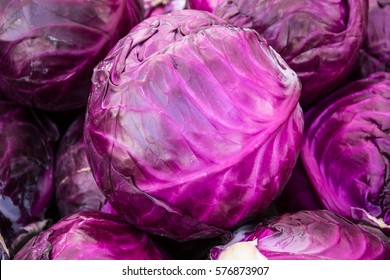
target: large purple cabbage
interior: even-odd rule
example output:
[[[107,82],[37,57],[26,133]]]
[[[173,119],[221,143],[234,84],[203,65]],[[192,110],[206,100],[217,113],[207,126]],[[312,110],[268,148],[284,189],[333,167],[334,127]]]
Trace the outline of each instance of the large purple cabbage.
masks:
[[[369,8],[367,32],[366,39],[359,54],[357,69],[358,74],[361,77],[365,77],[375,72],[382,71],[390,72],[390,0],[369,0]]]
[[[276,260],[311,260],[374,260],[379,259],[390,260],[390,238],[375,229],[355,224],[344,218],[327,210],[318,210],[316,211],[303,211],[285,214],[257,226],[245,226],[236,231],[229,243],[211,248],[210,255],[211,260],[259,260],[263,259]]]
[[[145,230],[183,241],[195,238],[206,238],[218,235],[253,218],[266,209],[280,193],[290,175],[296,160],[301,137],[303,123],[301,110],[298,104],[300,93],[300,84],[296,75],[255,30],[232,27],[210,13],[193,10],[183,10],[166,15],[149,18],[134,28],[130,34],[120,41],[104,61],[97,66],[93,78],[93,88],[89,101],[85,126],[85,135],[87,143],[87,154],[95,179],[114,208],[130,222]]]
[[[350,0],[346,1],[322,0],[226,0],[218,5],[214,13],[233,24],[243,27],[253,28],[263,35],[268,42],[283,58],[298,75],[302,83],[302,92],[300,103],[305,106],[310,105],[318,100],[345,81],[354,65],[361,45],[365,36],[367,19],[367,0]]]
[[[143,18],[143,9],[138,0],[100,0],[96,1],[76,0],[61,1],[57,0],[29,0],[25,1],[3,0],[0,6],[0,87],[8,98],[21,104],[35,107],[46,110],[64,110],[81,107],[86,105],[90,87],[90,80],[93,68],[108,52],[112,46],[136,24]]]
[[[169,259],[165,252],[155,243],[151,237],[132,226],[116,215],[89,210],[76,213],[66,217],[31,239],[14,257],[15,260],[158,260]]]
[[[308,175],[323,205],[328,209],[344,216],[358,220],[364,220],[377,225],[385,230],[390,230],[390,90],[390,73],[376,73],[365,79],[354,82],[344,87],[310,110],[305,117],[305,136],[301,154],[302,160]]]
[[[83,131],[84,123],[84,115],[81,115],[74,121],[63,136],[60,143],[56,159],[55,182],[55,190],[57,206],[61,217],[63,217],[85,209],[105,211],[106,212],[115,213],[111,208],[105,197],[97,185],[92,174],[87,158],[85,148]]]
[[[56,126],[46,117],[31,110],[5,102],[0,101],[0,216],[1,232],[9,249],[13,250],[19,241],[18,237],[38,227],[43,219],[47,210],[52,202],[53,194],[53,176],[54,166],[53,147],[59,136]]]

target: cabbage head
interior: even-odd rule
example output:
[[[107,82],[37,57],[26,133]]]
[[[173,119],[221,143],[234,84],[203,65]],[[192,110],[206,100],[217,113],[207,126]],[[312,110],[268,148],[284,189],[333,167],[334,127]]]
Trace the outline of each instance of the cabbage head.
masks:
[[[75,213],[64,218],[59,221],[46,230],[31,239],[14,257],[15,260],[165,260],[170,258],[168,256],[150,236],[130,225],[118,216],[93,210],[86,210]]]
[[[88,159],[95,179],[113,207],[131,223],[144,230],[182,241],[197,238],[207,238],[222,234],[228,230],[253,218],[266,209],[279,194],[290,176],[297,157],[303,126],[302,112],[298,103],[301,87],[297,76],[256,31],[232,26],[207,12],[192,10],[184,10],[165,15],[148,18],[133,29],[94,70],[93,87],[88,104],[85,131]]]
[[[83,210],[96,210],[111,213],[116,213],[110,206],[102,192],[98,187],[93,176],[87,159],[83,134],[84,120],[84,115],[82,114],[73,121],[61,139],[56,156],[56,167],[54,176],[56,205],[61,217]]]
[[[13,252],[25,236],[40,229],[44,224],[45,214],[53,201],[54,146],[59,137],[59,133],[55,124],[43,114],[5,101],[0,101],[0,226],[0,231],[9,250]]]
[[[138,0],[98,0],[94,1],[82,0],[26,0],[22,1],[2,0],[0,6],[0,88],[7,98],[22,105],[30,106],[49,111],[60,111],[85,107],[91,85],[90,81],[93,68],[109,51],[118,40],[129,32],[131,28],[143,18],[143,8]]]
[[[325,208],[349,218],[357,220],[363,220],[379,227],[386,231],[390,231],[390,117],[390,73],[375,73],[364,79],[353,82],[333,93],[326,99],[314,107],[305,114],[305,131],[301,157],[308,176],[318,196]]]
[[[390,72],[390,0],[369,0],[369,7],[367,31],[367,35],[363,45],[359,53],[358,63],[356,69],[357,74],[362,78],[379,71]]]

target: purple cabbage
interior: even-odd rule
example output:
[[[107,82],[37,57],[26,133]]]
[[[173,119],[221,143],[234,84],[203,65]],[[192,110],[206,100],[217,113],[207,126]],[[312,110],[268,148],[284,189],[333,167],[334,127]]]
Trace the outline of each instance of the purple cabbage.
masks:
[[[229,243],[211,248],[210,255],[211,260],[259,260],[263,259],[276,260],[378,260],[390,260],[390,239],[381,232],[369,227],[355,224],[344,218],[332,212],[325,210],[316,211],[301,211],[294,213],[288,213],[256,226],[245,226],[239,229],[234,233],[233,238]]]
[[[390,73],[376,73],[364,79],[349,84],[331,95],[325,100],[310,110],[305,117],[305,133],[301,156],[307,173],[323,205],[328,209],[346,217],[358,220],[363,220],[380,227],[386,231],[390,230],[390,116]]]
[[[15,260],[160,260],[169,259],[165,252],[156,244],[150,236],[130,225],[118,216],[91,210],[86,211],[82,211],[66,217],[31,239],[14,257]]]
[[[0,101],[0,215],[1,233],[9,249],[13,251],[21,241],[21,237],[32,232],[39,231],[46,223],[44,222],[45,214],[53,200],[53,182],[54,162],[53,151],[55,143],[59,137],[58,129],[48,118],[34,111],[6,102]]]
[[[390,72],[390,0],[369,0],[369,8],[367,33],[366,39],[360,51],[357,65],[357,69],[359,77],[366,77],[371,74],[376,72],[383,71]]]
[[[302,92],[300,103],[304,106],[310,105],[318,100],[345,81],[354,66],[357,56],[365,35],[367,19],[367,0],[332,1],[328,0],[224,0],[216,9],[214,13],[233,24],[243,27],[253,28],[263,35],[268,42],[283,58],[298,75],[302,83]]]
[[[54,111],[78,108],[86,105],[90,87],[90,80],[93,68],[108,52],[119,39],[129,32],[131,28],[143,18],[143,9],[138,0],[117,0],[97,1],[75,0],[62,1],[58,0],[49,1],[45,0],[23,1],[3,0],[0,6],[0,88],[8,98],[23,105],[33,106],[41,109]]]
[[[230,229],[256,217],[279,195],[290,176],[297,157],[303,126],[302,113],[298,103],[301,88],[297,76],[257,32],[253,30],[233,27],[210,13],[193,10],[182,10],[165,15],[148,18],[134,28],[130,34],[121,40],[105,59],[94,69],[93,86],[88,105],[85,127],[88,160],[97,183],[114,208],[130,222],[143,230],[182,241],[198,238],[209,238],[226,233]]]
[[[73,122],[62,138],[59,147],[56,160],[55,181],[55,190],[57,206],[61,217],[83,210],[97,210],[111,213],[115,213],[108,203],[106,198],[98,187],[93,176],[86,156],[83,131],[84,123],[84,115],[81,115]]]

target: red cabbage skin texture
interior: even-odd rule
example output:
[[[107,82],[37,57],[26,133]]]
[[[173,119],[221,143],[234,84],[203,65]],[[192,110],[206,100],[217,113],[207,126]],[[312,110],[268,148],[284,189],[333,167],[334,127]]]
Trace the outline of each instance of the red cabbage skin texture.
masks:
[[[298,103],[301,88],[297,76],[254,30],[237,28],[226,24],[210,13],[193,10],[182,10],[167,15],[149,18],[140,24],[112,50],[108,57],[97,66],[93,78],[93,88],[89,101],[85,126],[85,135],[87,143],[87,154],[95,179],[114,208],[130,222],[144,230],[182,241],[216,236],[254,217],[267,208],[280,193],[290,175],[296,159],[303,126],[302,113]],[[238,52],[246,55],[237,56]]]
[[[32,223],[38,222],[42,220],[46,211],[52,202],[53,194],[53,183],[54,161],[53,151],[54,145],[60,136],[56,126],[47,118],[31,110],[12,104],[8,102],[0,101],[0,215],[1,233],[9,249],[12,250],[17,244],[17,236],[28,231]]]
[[[144,0],[144,17],[145,19],[149,17],[158,15],[162,14],[166,14],[175,11],[182,10],[188,7],[188,3],[187,0]]]
[[[137,0],[99,0],[95,1],[79,0],[69,0],[65,1],[55,0],[28,0],[24,1],[2,0],[0,7],[0,88],[8,98],[23,105],[33,106],[45,110],[58,111],[82,107],[86,105],[91,85],[90,81],[93,68],[109,51],[114,44],[143,18],[143,8]]]
[[[390,239],[382,233],[372,228],[355,224],[344,218],[332,212],[325,210],[317,210],[315,211],[301,211],[294,213],[288,213],[257,226],[245,226],[239,229],[234,233],[233,238],[228,244],[214,247],[210,252],[210,259],[215,260],[259,260],[263,259],[278,260],[390,260]]]
[[[319,104],[311,109],[305,116],[305,133],[301,156],[305,168],[319,198],[326,208],[347,217],[359,220],[363,219],[386,230],[390,230],[390,171],[389,167],[390,151],[390,73],[376,73],[365,79],[351,83],[336,92]]]
[[[55,182],[55,190],[57,207],[62,218],[63,217],[85,209],[105,211],[110,208],[106,198],[98,187],[92,174],[86,155],[83,131],[84,123],[84,115],[81,115],[74,121],[63,136],[60,143],[56,159]],[[109,213],[114,213],[110,209]]]
[[[283,58],[298,75],[302,83],[302,92],[300,104],[304,106],[310,105],[318,100],[345,81],[355,64],[359,49],[365,36],[367,20],[367,0],[350,0],[346,1],[324,0],[225,0],[216,9],[214,13],[233,24],[243,27],[255,28]]]
[[[62,219],[45,231],[34,237],[15,255],[14,260],[160,260],[169,258],[147,234],[130,225],[118,216],[96,211],[89,210],[79,212]]]
[[[358,63],[358,69],[360,77],[366,77],[371,74],[380,71],[390,72],[390,0],[369,0],[369,8],[367,32],[366,39],[359,54]]]

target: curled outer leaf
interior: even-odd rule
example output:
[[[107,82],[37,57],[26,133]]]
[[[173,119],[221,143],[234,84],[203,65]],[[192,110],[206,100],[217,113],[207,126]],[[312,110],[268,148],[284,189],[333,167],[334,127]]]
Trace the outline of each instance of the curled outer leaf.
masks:
[[[278,260],[370,260],[380,259],[385,260],[390,259],[390,241],[388,237],[373,228],[355,224],[336,214],[327,210],[313,210],[311,211],[301,211],[293,213],[288,213],[265,222],[256,226],[250,225],[242,227],[235,232],[232,239],[229,243],[211,248],[210,255],[211,260],[259,260],[263,259]]]

